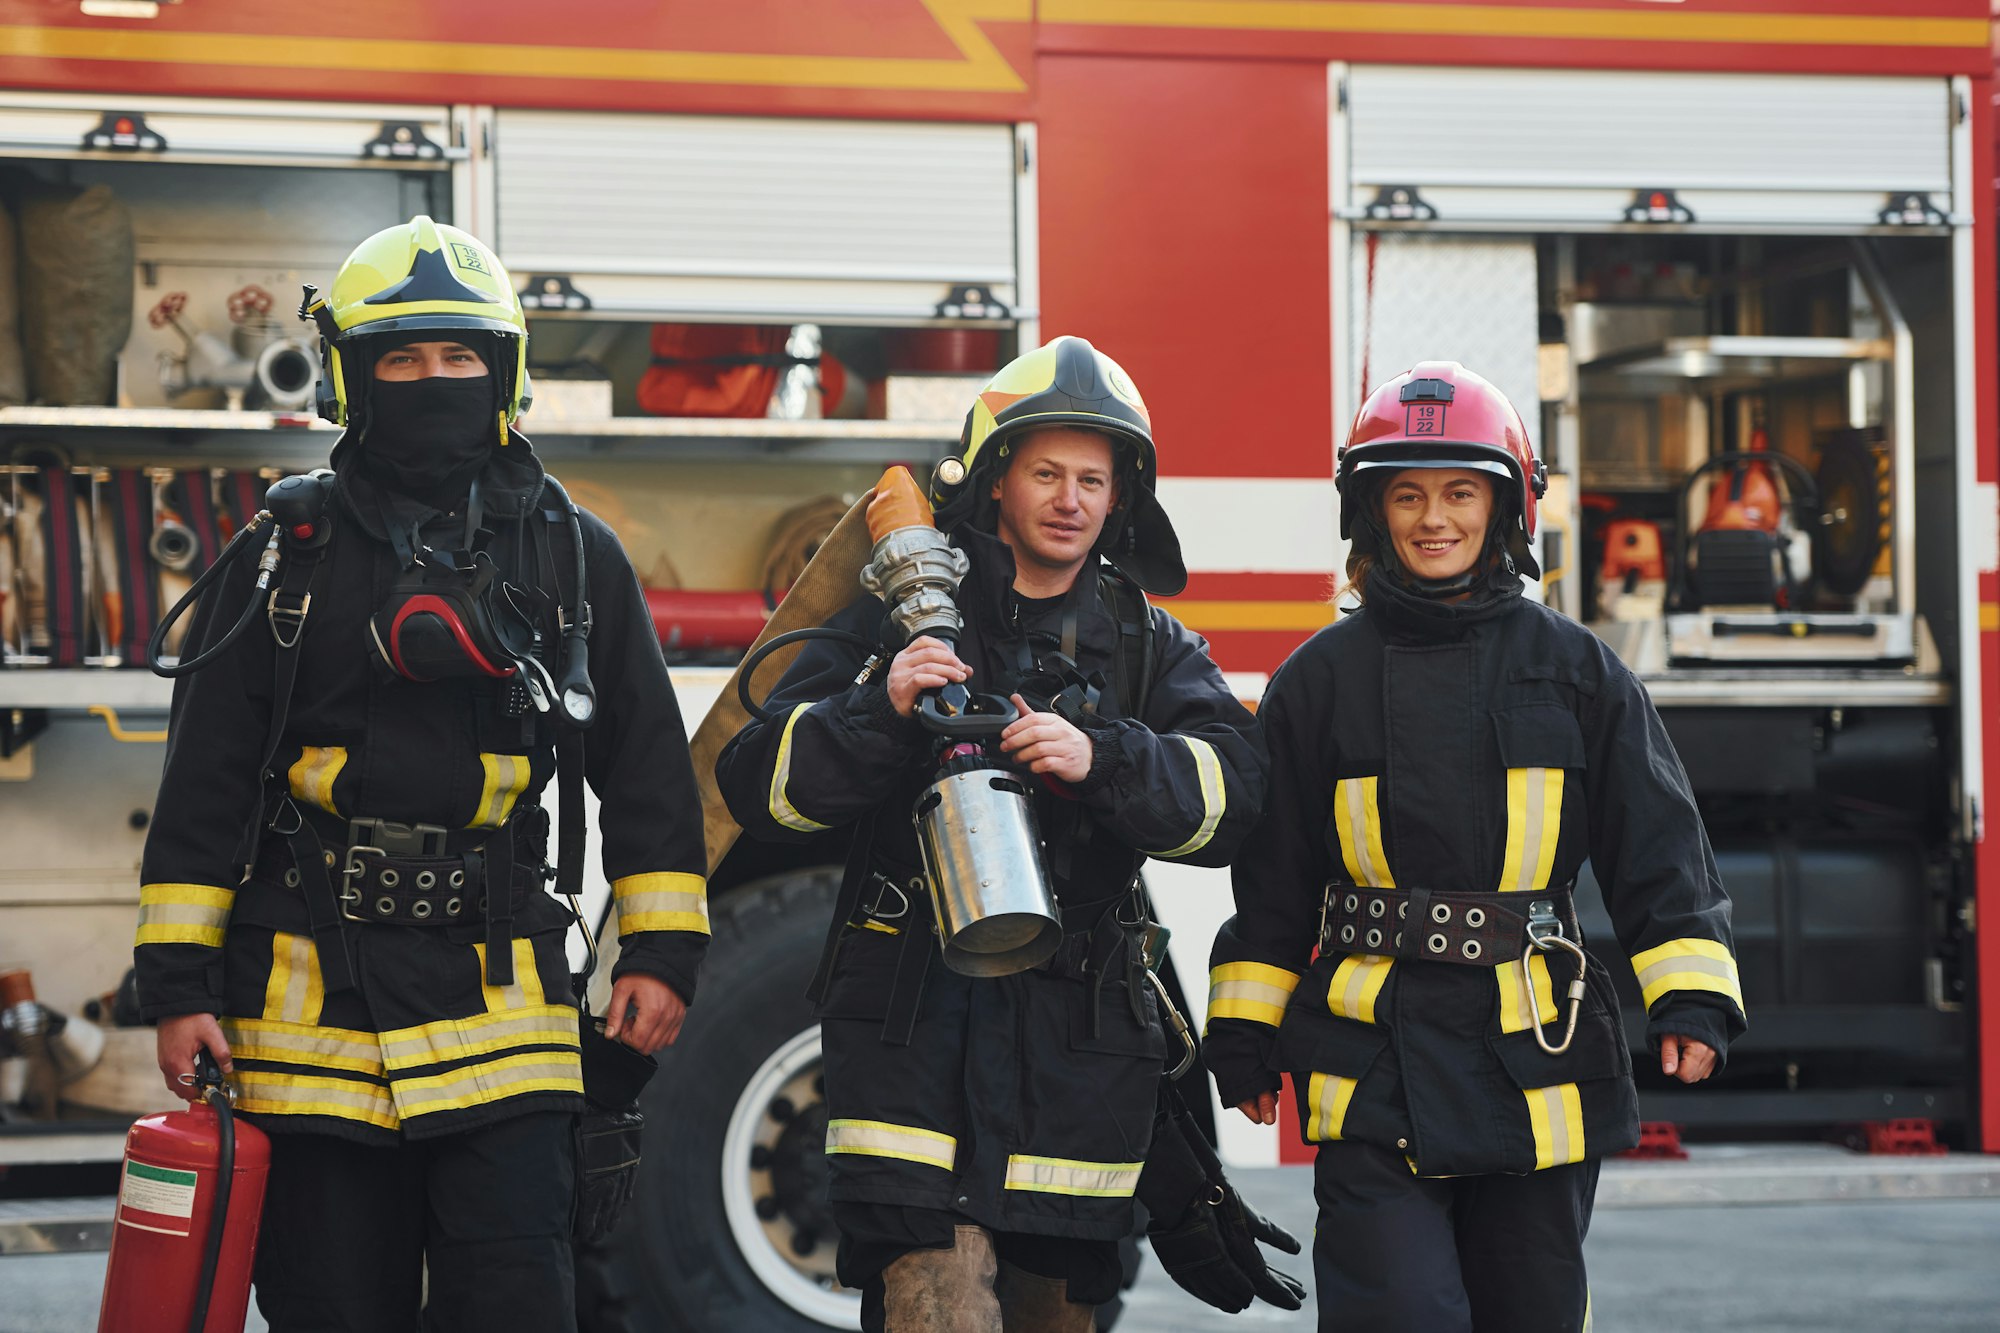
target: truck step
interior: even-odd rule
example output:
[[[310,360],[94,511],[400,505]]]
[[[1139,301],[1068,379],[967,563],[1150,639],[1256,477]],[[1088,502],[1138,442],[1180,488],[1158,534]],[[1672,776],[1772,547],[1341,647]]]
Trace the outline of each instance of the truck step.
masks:
[[[115,1196],[44,1199],[0,1200],[0,1256],[76,1252],[107,1251],[110,1247],[117,1200]]]

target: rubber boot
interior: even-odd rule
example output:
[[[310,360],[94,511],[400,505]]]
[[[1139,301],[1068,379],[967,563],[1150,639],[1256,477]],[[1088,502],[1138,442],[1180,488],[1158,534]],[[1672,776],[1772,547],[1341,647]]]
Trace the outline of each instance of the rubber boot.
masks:
[[[1001,1309],[994,1293],[997,1263],[992,1236],[979,1226],[961,1225],[955,1228],[955,1246],[950,1249],[918,1249],[900,1257],[883,1269],[885,1333],[1002,1333]]]
[[[1012,1264],[1001,1264],[995,1286],[1000,1309],[1003,1333],[1094,1333],[1096,1307],[1067,1300],[1067,1280],[1036,1275]]]

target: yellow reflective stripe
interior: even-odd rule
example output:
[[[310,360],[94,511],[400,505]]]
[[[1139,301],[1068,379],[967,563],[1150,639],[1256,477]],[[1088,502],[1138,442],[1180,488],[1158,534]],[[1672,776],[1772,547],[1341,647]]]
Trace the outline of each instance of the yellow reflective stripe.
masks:
[[[1716,941],[1692,937],[1673,940],[1633,956],[1631,962],[1642,992],[1644,1006],[1649,1010],[1656,1001],[1672,990],[1708,991],[1726,996],[1735,1003],[1741,1012],[1744,1008],[1737,965],[1727,947]]]
[[[516,1011],[546,1003],[546,998],[534,955],[532,941],[522,937],[511,942],[514,967],[514,982],[506,986],[493,986],[485,982],[486,944],[482,941],[474,942],[482,993],[488,1013]]]
[[[1358,1084],[1357,1080],[1329,1074],[1313,1073],[1308,1082],[1308,1099],[1309,1116],[1306,1128],[1306,1139],[1315,1142],[1337,1141],[1342,1138],[1345,1116]]]
[[[310,1025],[318,1025],[324,1002],[324,983],[313,940],[308,936],[274,932],[272,942],[272,965],[265,989],[263,1019]]]
[[[787,792],[792,754],[793,731],[800,716],[811,707],[811,703],[801,703],[787,716],[782,733],[769,794],[769,810],[775,821],[784,827],[803,832],[821,832],[831,826],[818,823],[803,815],[791,804]]]
[[[382,1061],[389,1070],[406,1069],[531,1045],[579,1046],[578,1012],[573,1006],[557,1004],[438,1021],[417,1026],[386,1031],[381,1036]]]
[[[1376,1023],[1375,1008],[1376,1002],[1387,980],[1394,960],[1387,956],[1359,954],[1346,956],[1337,967],[1328,989],[1328,1007],[1334,1015],[1369,1023]]]
[[[330,813],[338,813],[333,798],[334,783],[345,764],[349,753],[345,747],[322,747],[309,745],[302,747],[301,757],[288,769],[287,778],[290,792],[296,798]]]
[[[1536,1152],[1536,1170],[1582,1161],[1586,1154],[1578,1085],[1573,1082],[1544,1088],[1524,1090]]]
[[[1511,768],[1507,770],[1508,798],[1508,832],[1499,891],[1535,891],[1547,887],[1560,837],[1564,769],[1558,768]]]
[[[1203,802],[1203,817],[1199,826],[1189,840],[1174,849],[1148,854],[1163,858],[1171,858],[1191,854],[1210,843],[1226,809],[1226,786],[1218,753],[1210,742],[1183,735],[1174,737],[1187,745],[1193,758]]]
[[[1009,1190],[1091,1197],[1131,1197],[1136,1191],[1143,1162],[1111,1163],[1022,1155],[1009,1155],[1003,1188]]]
[[[502,1058],[431,1076],[395,1081],[391,1087],[401,1115],[405,1118],[484,1105],[535,1092],[552,1091],[582,1095],[580,1056],[573,1052],[532,1052]]]
[[[234,1059],[306,1065],[330,1069],[343,1069],[379,1077],[385,1072],[381,1048],[375,1033],[268,1019],[249,1019],[224,1017],[219,1022]]]
[[[1384,851],[1378,802],[1378,777],[1339,779],[1335,791],[1335,816],[1343,860],[1352,883],[1372,887],[1394,887],[1395,883]]]
[[[265,1114],[324,1115],[394,1129],[400,1126],[400,1116],[388,1091],[382,1087],[341,1078],[285,1075],[262,1070],[247,1071],[239,1069],[233,1077],[238,1091],[237,1110]]]
[[[1532,1026],[1528,1019],[1528,1001],[1519,962],[1510,962],[1494,968],[1499,999],[1499,1024],[1501,1033],[1522,1032]],[[1538,952],[1531,954],[1529,965],[1534,974],[1535,992],[1540,1024],[1545,1025],[1555,1021],[1558,1015],[1554,991],[1545,955]]]
[[[827,1154],[846,1154],[897,1159],[951,1171],[955,1166],[957,1139],[937,1131],[887,1122],[853,1119],[835,1119],[828,1122],[825,1150]]]
[[[480,828],[498,828],[506,821],[517,799],[527,786],[532,774],[532,763],[528,756],[481,752],[480,759],[483,772],[483,785],[473,821],[467,827]]]
[[[194,884],[156,883],[143,885],[135,945],[189,943],[215,947],[222,946],[235,894],[233,889]]]
[[[612,890],[618,909],[620,937],[643,931],[674,930],[708,934],[710,930],[705,878],[698,874],[679,872],[650,872],[617,878],[612,882]]]
[[[1208,1011],[1209,1021],[1221,1018],[1242,1019],[1278,1026],[1282,1023],[1285,1007],[1301,976],[1286,970],[1252,962],[1223,963],[1212,969]]]

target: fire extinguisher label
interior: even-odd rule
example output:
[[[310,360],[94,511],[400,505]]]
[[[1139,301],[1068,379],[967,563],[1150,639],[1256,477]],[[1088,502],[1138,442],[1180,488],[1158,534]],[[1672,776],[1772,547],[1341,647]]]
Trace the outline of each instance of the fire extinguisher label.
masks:
[[[128,1159],[120,1192],[119,1224],[184,1237],[190,1233],[198,1180],[198,1172],[160,1167]]]

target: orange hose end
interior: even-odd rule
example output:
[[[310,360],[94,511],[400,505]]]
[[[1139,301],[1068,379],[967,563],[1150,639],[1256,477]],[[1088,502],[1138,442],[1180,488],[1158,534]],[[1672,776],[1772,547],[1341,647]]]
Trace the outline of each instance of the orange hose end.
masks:
[[[878,542],[890,532],[907,527],[933,525],[932,510],[921,489],[908,469],[898,464],[888,469],[876,486],[876,493],[865,514],[871,540]]]

